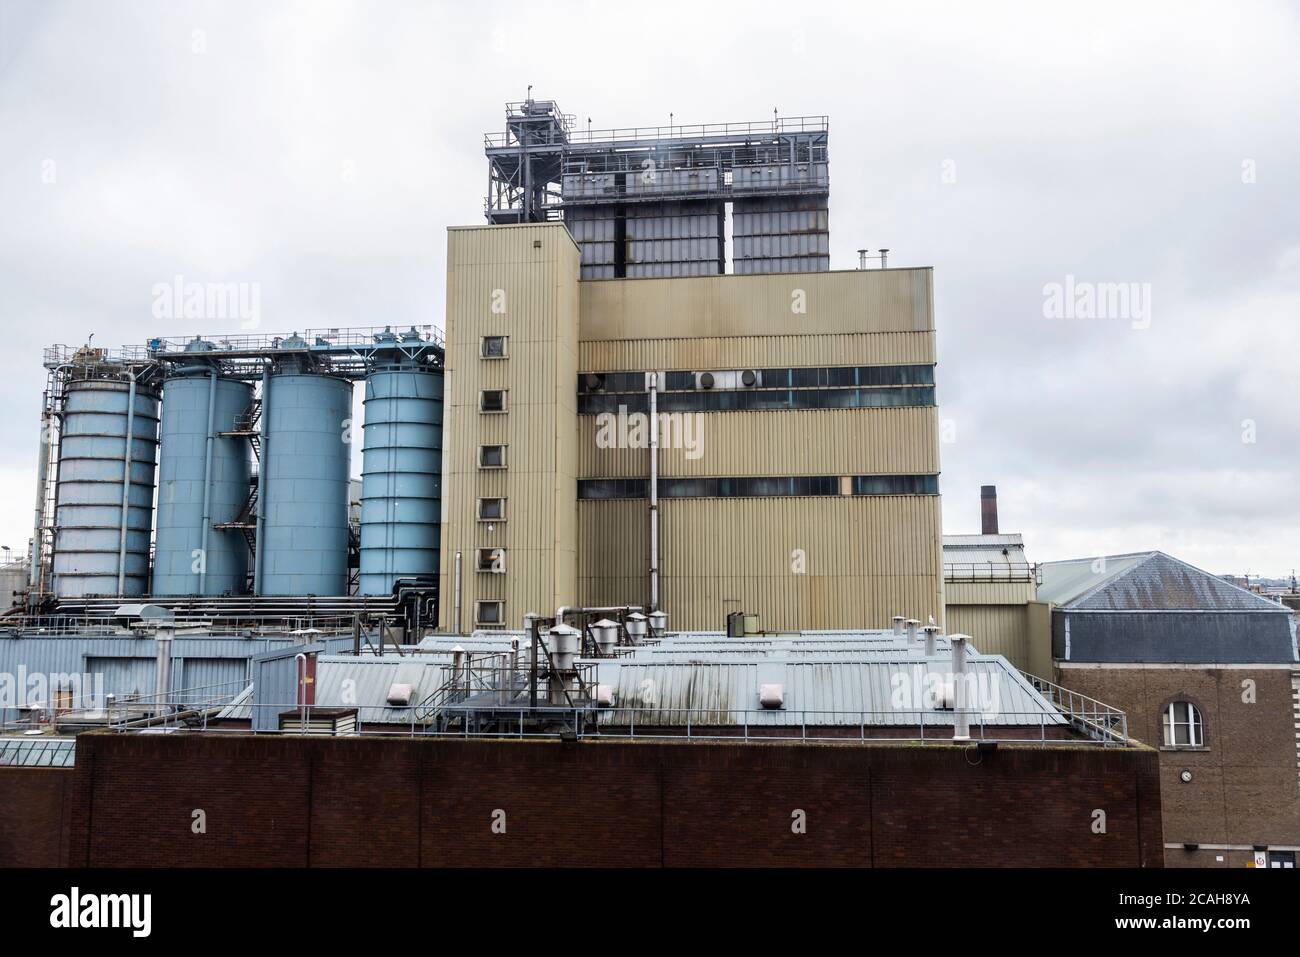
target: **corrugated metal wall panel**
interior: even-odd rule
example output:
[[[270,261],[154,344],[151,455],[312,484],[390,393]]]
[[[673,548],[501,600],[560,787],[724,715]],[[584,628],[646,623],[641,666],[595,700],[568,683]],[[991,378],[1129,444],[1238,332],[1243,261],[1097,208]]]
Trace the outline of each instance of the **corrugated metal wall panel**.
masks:
[[[941,620],[939,535],[941,526],[938,496],[856,496],[839,498],[661,499],[661,596],[674,628],[691,629],[722,628],[728,611],[756,611],[764,629],[887,627],[895,614]],[[648,503],[644,500],[604,500],[579,502],[579,593],[582,603],[599,605],[644,601],[648,588]],[[800,550],[803,554],[803,573],[793,572]]]
[[[956,581],[948,580],[946,584],[946,594],[949,605],[1022,605],[1034,600],[1036,588],[1033,582],[988,582]]]
[[[1004,656],[1018,669],[1029,670],[1029,633],[1027,613],[1027,604],[1013,605],[963,605],[953,603],[947,604],[947,626],[950,633],[963,633],[972,636],[974,645],[984,654],[999,654]],[[950,582],[946,587],[951,590],[955,585]]]
[[[447,505],[442,557],[442,627],[452,626],[454,553],[462,551],[462,627],[472,628],[475,600],[505,600],[507,622],[516,624],[524,612],[550,610],[570,600],[575,588],[576,518],[576,402],[579,252],[563,225],[450,229],[448,242],[446,431],[444,496]],[[506,549],[506,574],[477,573],[474,551],[482,546]],[[489,525],[475,521],[476,499],[505,496],[507,520]],[[480,335],[509,335],[507,360],[484,360],[479,357]],[[479,391],[485,389],[507,389],[507,414],[485,415],[479,411]],[[478,447],[497,444],[507,446],[505,470],[481,470],[477,464]]]
[[[854,270],[797,275],[715,276],[686,280],[669,279],[580,283],[582,340],[809,335],[884,332],[932,332],[932,269],[924,268],[877,270]]]
[[[778,335],[721,337],[585,340],[580,343],[580,368],[585,372],[713,369],[726,368],[809,367],[850,365],[928,364],[936,362],[934,332],[892,332],[869,334]]]
[[[684,428],[664,429],[661,433],[660,471],[663,477],[685,476],[927,474],[938,472],[937,411],[934,407],[698,413],[690,420],[692,432],[689,436]],[[601,448],[597,446],[598,415],[579,416],[578,471],[579,478],[647,477],[649,473],[649,450],[645,448]]]

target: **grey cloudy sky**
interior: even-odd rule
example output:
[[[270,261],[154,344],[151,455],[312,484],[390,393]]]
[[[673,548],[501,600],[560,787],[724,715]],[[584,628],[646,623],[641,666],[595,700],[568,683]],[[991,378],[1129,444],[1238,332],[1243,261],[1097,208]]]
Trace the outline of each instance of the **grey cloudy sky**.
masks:
[[[1300,385],[1300,36],[1296,8],[1285,4],[1161,3],[572,3],[90,2],[0,0],[0,315],[5,333],[6,413],[0,420],[0,543],[23,549],[30,535],[44,345],[140,343],[152,335],[238,334],[238,324],[154,319],[152,287],[180,273],[187,281],[260,283],[262,329],[442,322],[445,225],[480,222],[486,176],[481,133],[500,127],[503,102],[533,92],[603,126],[765,119],[772,113],[830,115],[832,268],[853,268],[859,246],[891,247],[890,264],[935,267],[946,530],[978,532],[978,485],[999,485],[1003,530],[1024,532],[1033,561],[1158,547],[1213,571],[1281,575],[1300,564],[1300,503],[1297,499]],[[1132,282],[1150,290],[1150,320],[1045,317],[1045,285]]]

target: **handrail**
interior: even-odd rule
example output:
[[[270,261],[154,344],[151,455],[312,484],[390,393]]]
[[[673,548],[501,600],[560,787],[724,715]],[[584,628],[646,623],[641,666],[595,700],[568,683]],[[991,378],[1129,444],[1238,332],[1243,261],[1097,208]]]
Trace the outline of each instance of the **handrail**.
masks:
[[[678,124],[637,127],[610,128],[596,130],[568,129],[565,140],[570,144],[621,143],[679,139],[691,139],[828,132],[830,118],[826,115],[811,115],[732,123]],[[519,145],[511,132],[507,131],[485,133],[485,147],[498,148]]]

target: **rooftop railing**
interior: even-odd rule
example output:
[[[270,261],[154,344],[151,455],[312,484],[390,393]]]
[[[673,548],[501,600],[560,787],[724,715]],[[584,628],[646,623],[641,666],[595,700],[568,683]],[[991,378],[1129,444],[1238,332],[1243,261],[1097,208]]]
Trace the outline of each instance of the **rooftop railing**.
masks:
[[[1029,564],[997,562],[944,562],[944,578],[956,581],[987,581],[1030,582],[1034,581],[1034,570]]]
[[[1131,744],[1127,730],[1127,718],[1125,712],[1092,698],[1039,677],[1022,672],[1038,692],[1061,712],[1078,732],[1104,744]]]
[[[755,137],[828,132],[829,124],[828,115],[814,116],[780,117],[770,120],[706,124],[678,124],[600,129],[568,129],[566,138],[569,145],[601,143],[630,144],[669,140],[685,140],[746,139]],[[485,134],[485,147],[500,148],[519,145],[512,132],[490,132]],[[524,119],[513,115],[511,119]]]
[[[491,706],[491,725],[477,720],[461,720],[449,726],[429,714],[422,703],[405,706],[344,706],[355,718],[355,736],[485,739],[718,740],[753,742],[790,741],[840,743],[953,743],[954,711],[926,709],[875,711],[782,709],[778,711],[647,708],[541,707]],[[1071,734],[1081,729],[1075,721],[1053,710],[986,714],[977,709],[962,709],[969,721],[969,743],[992,743],[1118,747],[1132,745],[1126,735],[1120,732]],[[180,730],[202,733],[318,734],[316,718],[335,718],[341,706],[259,702],[251,698],[239,708],[277,718],[278,728],[252,730],[239,723],[214,723],[221,705],[192,703],[188,708],[166,707],[174,710],[157,721],[125,720],[109,725],[123,734],[170,725]],[[135,701],[131,707],[148,709],[148,701]]]

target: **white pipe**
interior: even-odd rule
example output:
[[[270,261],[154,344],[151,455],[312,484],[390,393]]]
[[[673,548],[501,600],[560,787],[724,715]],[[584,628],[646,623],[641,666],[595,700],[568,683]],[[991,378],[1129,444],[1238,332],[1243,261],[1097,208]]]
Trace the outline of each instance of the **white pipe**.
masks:
[[[904,633],[904,616],[899,615],[895,615],[892,620],[893,624],[893,633],[894,637],[902,637]]]
[[[456,551],[454,559],[453,588],[453,634],[461,634],[461,600],[462,552]]]
[[[650,372],[649,377],[650,461],[649,494],[649,515],[650,527],[649,538],[650,610],[657,610],[659,602],[658,541],[658,493],[657,488],[658,472],[659,428],[657,409],[658,372]]]
[[[124,465],[123,470],[123,489],[121,503],[119,559],[117,590],[118,596],[124,595],[125,586],[125,564],[129,519],[129,494],[131,486],[131,472],[134,437],[134,417],[137,388],[136,372],[133,367],[129,373],[130,380],[126,426]]]
[[[952,653],[952,668],[954,687],[954,741],[970,741],[969,716],[966,711],[966,661],[965,646],[969,636],[961,634],[953,634],[949,636]]]
[[[919,621],[915,619],[907,619],[906,623],[907,639],[909,646],[913,643],[917,641]]]
[[[925,656],[930,659],[936,655],[936,641],[939,630],[938,626],[929,625],[924,628],[925,636]]]
[[[159,711],[168,711],[167,704],[169,698],[171,667],[171,645],[174,634],[173,626],[166,625],[160,625],[155,635],[156,644],[155,691],[155,705]]]

